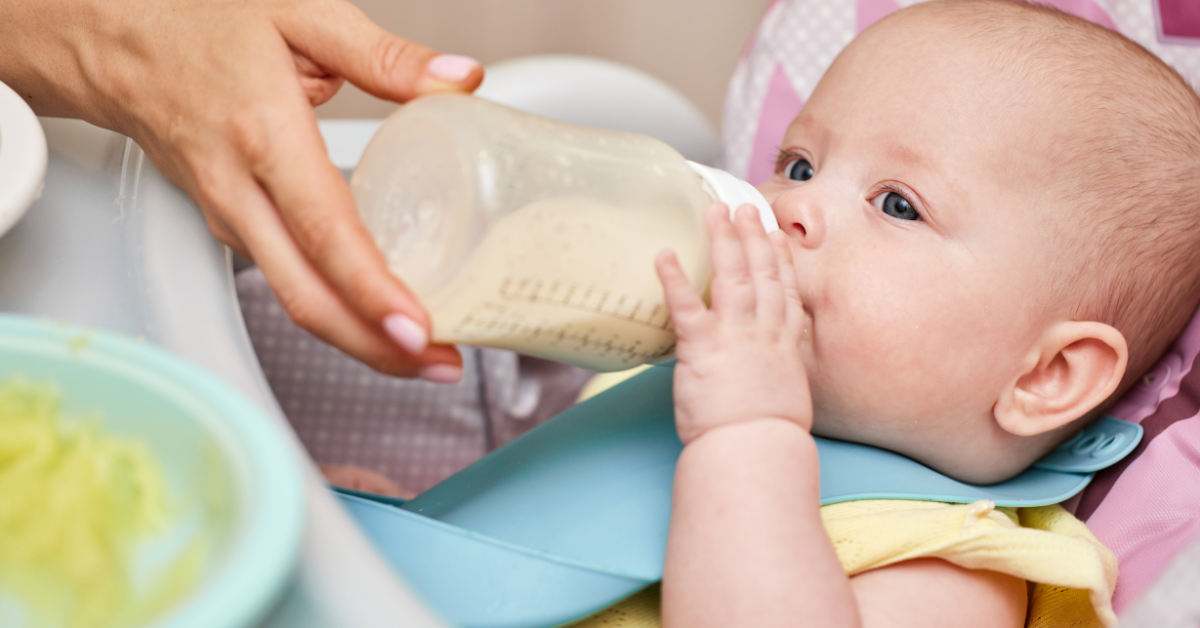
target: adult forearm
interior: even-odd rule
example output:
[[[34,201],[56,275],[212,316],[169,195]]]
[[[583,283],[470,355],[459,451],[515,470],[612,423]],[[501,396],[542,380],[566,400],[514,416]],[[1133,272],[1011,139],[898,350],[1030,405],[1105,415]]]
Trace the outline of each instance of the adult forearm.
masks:
[[[388,271],[386,262],[358,217],[349,187],[328,158],[313,108],[331,98],[346,80],[379,97],[402,102],[426,93],[473,90],[483,78],[478,61],[437,52],[384,31],[348,0],[0,0],[0,79],[22,94],[38,114],[76,117],[130,136],[164,175],[194,198],[215,237],[258,264],[290,316],[302,327],[381,372],[450,382],[461,376],[460,357],[452,346],[429,344],[428,320],[416,298]]]
[[[821,522],[819,508],[819,476],[816,447],[811,436],[794,423],[776,419],[763,419],[712,429],[685,447],[676,471],[673,511],[663,588],[663,623],[669,627],[793,627],[802,619],[805,626],[858,626],[858,609],[848,581]]]
[[[123,60],[110,55],[101,59],[88,59],[85,53],[88,47],[83,36],[86,28],[88,38],[94,42],[99,34],[109,32],[122,8],[120,1],[111,1],[107,6],[90,0],[3,0],[0,4],[0,80],[16,90],[39,115],[78,116],[112,127],[114,120],[101,118],[100,114],[107,108],[96,105],[97,94],[91,85],[95,77],[88,77],[101,63],[118,70]]]

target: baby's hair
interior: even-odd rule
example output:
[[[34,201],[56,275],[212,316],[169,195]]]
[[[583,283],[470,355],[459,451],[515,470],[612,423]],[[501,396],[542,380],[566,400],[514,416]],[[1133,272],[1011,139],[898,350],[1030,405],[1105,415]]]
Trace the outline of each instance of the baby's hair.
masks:
[[[1143,47],[1112,30],[1054,8],[1015,0],[935,0],[904,11],[918,14],[929,11],[964,28],[973,40],[996,43],[995,67],[1040,85],[1052,84],[1056,101],[1073,111],[1066,141],[1055,147],[1059,182],[1056,201],[1076,206],[1076,210],[1049,215],[1060,252],[1053,261],[1060,266],[1047,274],[1049,292],[1070,308],[1073,319],[1099,321],[1113,326],[1125,336],[1131,352],[1128,367],[1118,395],[1145,373],[1185,327],[1200,302],[1200,99],[1179,73]]]

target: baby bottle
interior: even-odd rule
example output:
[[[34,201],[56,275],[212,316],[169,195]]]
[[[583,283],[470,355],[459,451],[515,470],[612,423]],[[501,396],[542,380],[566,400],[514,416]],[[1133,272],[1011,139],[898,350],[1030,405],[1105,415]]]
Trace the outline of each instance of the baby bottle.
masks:
[[[385,255],[390,269],[421,301],[432,318],[432,340],[503,348],[601,371],[621,370],[671,355],[675,339],[653,260],[660,250],[673,248],[694,288],[704,294],[711,278],[708,237],[702,211],[716,199],[733,207],[753,202],[768,229],[777,228],[769,205],[753,187],[721,171],[690,162],[659,140],[634,134],[592,129],[553,121],[470,96],[442,95],[418,99],[391,115],[371,141],[350,180],[361,217]]]

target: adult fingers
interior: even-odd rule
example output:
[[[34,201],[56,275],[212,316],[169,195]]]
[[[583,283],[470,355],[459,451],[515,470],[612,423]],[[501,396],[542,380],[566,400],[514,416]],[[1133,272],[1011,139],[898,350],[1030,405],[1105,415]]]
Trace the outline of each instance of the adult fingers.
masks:
[[[774,248],[779,270],[779,274],[785,306],[785,319],[787,327],[800,334],[805,323],[805,315],[789,240],[782,230],[778,230],[767,235]]]
[[[241,256],[248,259],[252,259],[249,249],[245,245],[240,238],[216,212],[206,210],[201,208],[206,220],[206,226],[216,239],[231,249],[236,253]]]
[[[728,208],[722,203],[714,203],[708,210],[706,216],[710,236],[713,273],[711,292],[712,310],[720,317],[731,317],[736,320],[745,320],[753,317],[755,306],[755,292],[744,248],[738,234],[730,220]]]
[[[294,241],[271,201],[258,183],[234,171],[222,177],[227,195],[214,201],[227,204],[235,198],[239,211],[226,213],[233,229],[242,235],[246,245],[289,316],[300,326],[380,372],[403,376],[419,375],[437,381],[455,381],[461,373],[460,358],[453,346],[428,346],[418,355],[412,355],[390,341],[381,327],[355,312],[325,280]]]
[[[360,9],[342,0],[315,0],[309,10],[286,11],[276,18],[278,27],[293,48],[310,58],[326,70],[346,79],[375,96],[394,101],[403,102],[419,95],[448,91],[471,92],[482,82],[483,72],[479,63],[473,59],[456,55],[441,55],[436,51],[393,35],[372,22]]]
[[[311,109],[291,102],[288,108],[274,111],[270,120],[251,120],[263,128],[252,131],[273,139],[249,142],[245,150],[250,169],[267,194],[303,257],[361,319],[374,323],[411,354],[421,354],[428,342],[428,319],[416,300],[387,269],[384,258],[358,217],[350,191],[341,174],[329,161]],[[257,258],[263,251],[247,241]],[[245,229],[237,228],[244,239],[248,237]]]
[[[330,74],[316,63],[304,55],[292,50],[291,53],[293,57],[300,86],[306,95],[311,106],[315,107],[325,103],[333,97],[341,87],[345,79],[341,77]]]
[[[707,309],[703,301],[691,285],[680,265],[674,251],[664,250],[655,257],[655,267],[664,289],[664,298],[677,333],[687,336],[699,327],[707,313]]]
[[[742,205],[735,213],[734,222],[744,248],[754,288],[756,299],[755,307],[757,320],[770,325],[778,325],[784,323],[785,305],[779,274],[779,266],[774,249],[763,228],[756,209],[750,205]]]

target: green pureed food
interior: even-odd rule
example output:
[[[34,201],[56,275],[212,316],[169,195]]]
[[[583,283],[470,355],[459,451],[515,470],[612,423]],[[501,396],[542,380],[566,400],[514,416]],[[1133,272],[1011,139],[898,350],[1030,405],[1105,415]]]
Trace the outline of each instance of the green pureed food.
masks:
[[[103,628],[144,624],[172,606],[192,589],[203,573],[208,553],[208,537],[195,526],[187,526],[190,508],[170,492],[161,464],[143,441],[105,433],[100,417],[65,418],[60,415],[61,394],[54,385],[12,378],[0,383],[0,607],[20,608],[28,627]],[[0,624],[7,615],[0,611]]]

